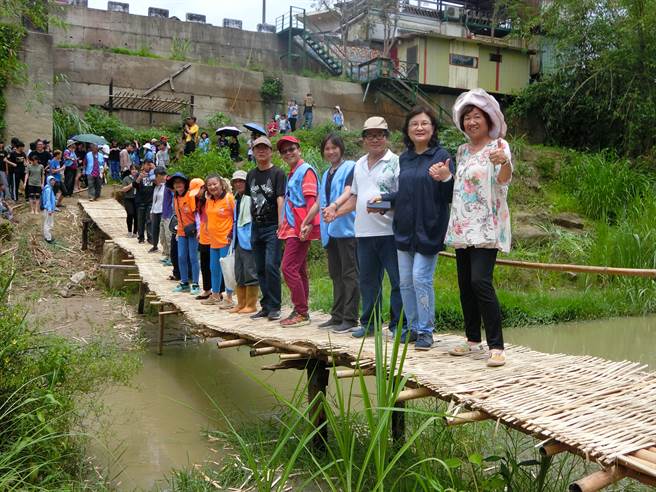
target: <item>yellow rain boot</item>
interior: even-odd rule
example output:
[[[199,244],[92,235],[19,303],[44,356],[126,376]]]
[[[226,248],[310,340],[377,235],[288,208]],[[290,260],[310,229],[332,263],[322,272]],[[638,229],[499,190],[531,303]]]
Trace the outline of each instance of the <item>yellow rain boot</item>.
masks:
[[[253,286],[246,286],[246,304],[244,308],[239,311],[239,314],[249,314],[257,312],[257,305],[259,290],[258,284]]]
[[[247,288],[244,286],[239,286],[239,284],[236,288],[237,301],[238,301],[237,305],[232,308],[227,312],[231,313],[237,313],[241,311],[246,305],[247,299]]]

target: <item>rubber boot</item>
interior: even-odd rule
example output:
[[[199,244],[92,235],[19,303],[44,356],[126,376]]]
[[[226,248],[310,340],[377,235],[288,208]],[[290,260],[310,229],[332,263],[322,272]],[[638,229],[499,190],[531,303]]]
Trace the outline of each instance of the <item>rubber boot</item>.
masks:
[[[258,284],[253,286],[246,286],[246,304],[244,308],[238,312],[241,314],[246,314],[255,313],[257,310],[257,305],[259,290]]]
[[[232,313],[237,313],[241,311],[246,305],[247,299],[247,290],[245,286],[239,286],[239,284],[236,288],[237,301],[237,305],[232,308],[227,312]]]

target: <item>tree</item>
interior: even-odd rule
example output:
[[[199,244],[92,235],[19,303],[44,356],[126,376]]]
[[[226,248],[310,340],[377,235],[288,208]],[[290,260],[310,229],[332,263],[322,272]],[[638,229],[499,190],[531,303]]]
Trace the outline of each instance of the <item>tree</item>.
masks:
[[[538,22],[528,30],[536,33],[538,26],[540,35],[549,39],[552,45],[556,68],[519,94],[511,109],[511,115],[518,117],[534,115],[542,119],[549,139],[554,143],[581,148],[597,149],[610,147],[630,155],[639,155],[649,152],[656,143],[653,123],[656,117],[656,0],[554,0],[543,12]]]

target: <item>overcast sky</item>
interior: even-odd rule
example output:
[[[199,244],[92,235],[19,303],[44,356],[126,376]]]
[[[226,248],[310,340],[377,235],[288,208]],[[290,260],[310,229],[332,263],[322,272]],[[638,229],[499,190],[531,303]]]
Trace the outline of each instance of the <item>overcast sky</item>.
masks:
[[[184,21],[186,13],[192,13],[206,15],[208,23],[222,27],[224,18],[243,20],[243,29],[252,30],[257,30],[257,24],[261,22],[262,10],[262,0],[118,0],[130,4],[130,14],[147,15],[149,6],[168,9],[170,16],[175,16]],[[266,0],[266,22],[273,25],[277,16],[289,11],[290,5],[311,10],[317,0]],[[88,7],[102,9],[107,9],[107,0],[88,0]]]

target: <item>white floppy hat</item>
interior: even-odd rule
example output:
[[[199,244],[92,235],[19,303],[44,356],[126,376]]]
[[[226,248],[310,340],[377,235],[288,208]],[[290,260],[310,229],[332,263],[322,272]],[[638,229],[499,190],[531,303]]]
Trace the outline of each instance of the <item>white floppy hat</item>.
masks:
[[[453,107],[453,120],[457,128],[462,132],[466,134],[460,124],[463,108],[469,105],[475,106],[488,114],[492,122],[492,126],[489,130],[489,136],[493,139],[501,138],[505,137],[507,129],[504,116],[496,99],[481,88],[477,88],[461,94],[457,99]]]

